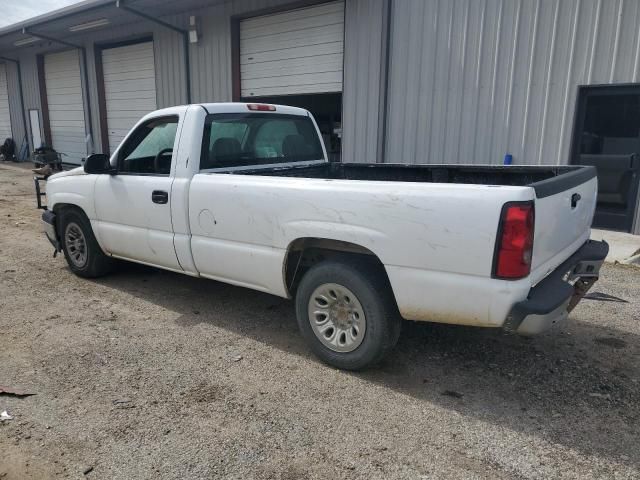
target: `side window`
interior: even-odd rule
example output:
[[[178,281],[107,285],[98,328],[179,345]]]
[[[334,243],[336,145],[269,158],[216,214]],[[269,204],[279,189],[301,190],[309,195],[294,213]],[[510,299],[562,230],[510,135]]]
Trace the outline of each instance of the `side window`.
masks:
[[[170,173],[172,155],[178,124],[178,117],[164,117],[151,120],[138,127],[128,139],[120,151],[118,159],[118,171],[123,173],[140,174],[166,175]]]

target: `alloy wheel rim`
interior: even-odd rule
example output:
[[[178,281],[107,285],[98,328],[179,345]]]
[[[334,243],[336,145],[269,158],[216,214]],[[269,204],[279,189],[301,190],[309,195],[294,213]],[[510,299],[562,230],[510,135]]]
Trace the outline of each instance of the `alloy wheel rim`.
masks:
[[[327,283],[317,287],[310,296],[308,306],[308,316],[311,327],[314,333],[324,346],[335,352],[346,353],[351,352],[358,348],[364,339],[366,330],[366,318],[362,305],[354,293],[344,286],[334,283]]]
[[[75,222],[70,222],[65,229],[65,244],[68,256],[74,266],[80,268],[84,267],[87,261],[87,249],[85,236],[81,228]]]

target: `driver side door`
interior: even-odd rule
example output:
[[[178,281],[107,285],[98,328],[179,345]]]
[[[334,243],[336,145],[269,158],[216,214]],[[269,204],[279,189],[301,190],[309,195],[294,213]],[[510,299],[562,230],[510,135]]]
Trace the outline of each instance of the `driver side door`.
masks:
[[[96,230],[103,249],[112,256],[174,270],[182,270],[176,256],[173,240],[174,236],[171,219],[171,189],[178,142],[177,135],[179,120],[178,115],[153,118],[139,125],[126,139],[116,154],[117,170],[113,175],[99,175],[95,188]]]

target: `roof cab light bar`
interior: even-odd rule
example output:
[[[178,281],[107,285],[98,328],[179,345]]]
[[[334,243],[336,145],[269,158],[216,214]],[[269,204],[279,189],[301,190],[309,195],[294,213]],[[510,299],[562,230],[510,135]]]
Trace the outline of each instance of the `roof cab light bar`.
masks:
[[[252,111],[276,111],[276,107],[274,105],[262,104],[247,104],[247,108]]]

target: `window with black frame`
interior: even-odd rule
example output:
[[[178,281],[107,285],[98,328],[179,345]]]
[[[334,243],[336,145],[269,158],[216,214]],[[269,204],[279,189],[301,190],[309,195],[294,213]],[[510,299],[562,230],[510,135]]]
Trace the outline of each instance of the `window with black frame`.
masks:
[[[640,153],[640,94],[613,95],[590,95],[585,100],[584,122],[580,144],[580,154],[605,155]]]
[[[324,155],[314,123],[309,117],[296,115],[249,113],[209,114],[205,123],[200,165],[200,170],[283,163],[322,160]]]
[[[640,174],[640,85],[607,85],[605,86],[585,86],[579,88],[577,106],[576,122],[574,131],[572,163],[597,167],[598,189],[597,205],[593,223],[593,227],[627,231],[631,231],[636,213]]]

